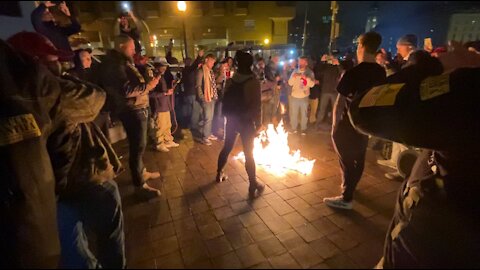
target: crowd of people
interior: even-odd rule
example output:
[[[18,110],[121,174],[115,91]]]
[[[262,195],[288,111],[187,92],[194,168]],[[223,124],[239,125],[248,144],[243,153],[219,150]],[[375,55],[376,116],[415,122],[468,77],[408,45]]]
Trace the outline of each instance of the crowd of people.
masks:
[[[374,31],[359,36],[356,56],[341,60],[330,54],[314,59],[304,56],[286,62],[282,55],[273,55],[267,60],[247,49],[237,51],[232,59],[227,52],[222,60],[199,49],[195,59],[184,58],[185,67],[176,78],[169,69],[176,60],[168,49],[166,56],[150,58],[141,54],[141,25],[130,11],[119,16],[114,46],[100,63],[93,64],[90,49],[72,50],[68,41],[69,36],[80,31],[81,26],[65,4],[47,1],[39,4],[30,16],[36,32],[21,32],[0,43],[1,70],[0,111],[0,162],[2,179],[0,215],[1,267],[126,268],[126,261],[121,200],[115,178],[125,170],[109,140],[109,129],[114,121],[120,121],[126,132],[129,146],[129,168],[136,195],[143,200],[162,196],[161,190],[150,185],[147,180],[160,178],[160,172],[148,172],[142,160],[149,143],[156,151],[167,152],[180,144],[174,135],[183,129],[190,130],[195,142],[208,146],[214,141],[225,141],[219,154],[216,182],[220,184],[228,178],[225,168],[239,134],[246,158],[245,166],[249,180],[249,199],[253,200],[262,194],[266,186],[257,179],[253,148],[255,137],[268,125],[286,121],[291,135],[330,131],[332,141],[340,162],[343,192],[340,196],[323,199],[325,204],[334,208],[352,209],[355,190],[363,174],[369,135],[394,141],[390,160],[378,160],[379,164],[395,168],[400,153],[410,145],[429,149],[422,152],[400,193],[393,221],[387,235],[384,255],[379,267],[438,267],[479,266],[474,255],[480,249],[478,212],[474,196],[462,196],[478,186],[478,175],[473,168],[479,164],[478,122],[460,119],[456,126],[470,132],[435,134],[439,138],[457,135],[460,142],[439,140],[424,130],[420,139],[414,139],[403,116],[406,110],[417,110],[424,115],[436,114],[419,109],[431,103],[418,103],[441,96],[443,104],[460,100],[466,104],[473,99],[459,99],[470,94],[478,98],[479,52],[478,43],[452,47],[452,52],[440,47],[429,52],[419,49],[416,35],[405,35],[397,41],[398,54],[394,59],[381,47],[382,36]],[[55,6],[71,21],[67,26],[59,25],[49,9]],[[441,222],[443,215],[451,217],[456,225],[466,221],[466,231],[456,230]],[[395,92],[399,102],[382,99],[382,89]],[[423,80],[441,75],[449,79],[424,85]],[[453,103],[457,115],[466,110],[477,116],[470,106],[463,107]],[[90,233],[95,234],[96,246],[95,256],[89,247]],[[419,117],[423,124],[431,120],[434,127],[440,126],[432,119]],[[426,216],[432,209],[435,216],[431,221]],[[468,157],[468,167],[462,163],[461,157]],[[386,176],[392,179],[399,176],[394,173]],[[461,187],[454,181],[461,181],[467,188]],[[392,119],[390,127],[385,119]]]

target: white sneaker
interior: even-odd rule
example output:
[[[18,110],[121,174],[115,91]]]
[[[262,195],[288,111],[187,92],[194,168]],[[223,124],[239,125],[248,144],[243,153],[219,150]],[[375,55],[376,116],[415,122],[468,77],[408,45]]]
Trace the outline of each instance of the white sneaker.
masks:
[[[213,144],[212,143],[209,139],[204,139],[203,141],[202,139],[202,144],[209,146]]]
[[[141,187],[137,187],[136,190],[136,194],[141,197],[145,199],[151,199],[156,197],[160,197],[162,195],[160,190],[157,189],[150,186],[146,183],[144,183]]]
[[[171,141],[169,142],[165,145],[168,149],[169,148],[178,147],[180,145],[174,142],[175,141]]]
[[[161,177],[159,176],[161,176],[159,172],[148,172],[145,170],[144,169],[143,176],[144,181],[146,181],[150,179],[156,179]]]
[[[327,205],[334,208],[345,209],[349,210],[353,208],[352,203],[352,202],[345,202],[342,196],[338,196],[336,197],[325,198],[324,197],[323,202]]]
[[[161,144],[156,146],[156,150],[162,152],[169,152],[169,150],[165,144]]]
[[[377,163],[380,165],[388,167],[395,169],[396,169],[396,164],[395,164],[390,160],[377,160]]]
[[[212,135],[211,135],[207,138],[212,141],[217,141],[218,139],[216,136]]]
[[[397,172],[392,172],[394,173],[386,173],[384,176],[388,179],[393,180],[398,179],[403,177]]]

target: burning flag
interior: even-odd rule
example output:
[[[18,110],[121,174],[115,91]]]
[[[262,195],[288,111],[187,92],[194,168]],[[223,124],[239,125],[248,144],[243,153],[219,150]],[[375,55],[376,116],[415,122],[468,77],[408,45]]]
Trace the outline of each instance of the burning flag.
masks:
[[[254,141],[254,155],[255,163],[263,167],[272,174],[279,176],[285,175],[290,170],[296,171],[305,175],[307,175],[311,173],[315,160],[309,160],[301,156],[300,150],[297,150],[292,154],[288,144],[288,135],[283,126],[283,122],[282,120],[275,131],[273,124],[269,124],[267,130],[262,132]],[[238,160],[245,162],[245,156],[243,152],[234,157]]]

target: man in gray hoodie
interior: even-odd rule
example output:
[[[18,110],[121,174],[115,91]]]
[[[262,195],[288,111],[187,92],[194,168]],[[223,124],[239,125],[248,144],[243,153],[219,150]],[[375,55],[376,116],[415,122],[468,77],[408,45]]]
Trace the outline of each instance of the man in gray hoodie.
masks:
[[[290,120],[291,128],[293,133],[297,133],[298,119],[298,115],[300,111],[301,117],[301,131],[302,135],[306,135],[307,126],[308,122],[308,117],[307,115],[309,102],[310,88],[314,87],[315,81],[313,71],[308,68],[308,61],[307,57],[303,56],[299,58],[298,67],[292,74],[288,82],[288,83],[292,88],[290,103]]]
[[[257,133],[262,127],[262,114],[261,91],[260,82],[252,71],[253,57],[249,54],[238,50],[235,57],[238,63],[238,72],[230,79],[226,82],[223,111],[227,119],[225,144],[219,156],[216,181],[219,183],[227,179],[224,170],[228,157],[234,146],[238,133],[241,138],[246,160],[245,164],[250,183],[249,192],[249,198],[253,200],[256,191],[260,195],[264,190],[264,185],[256,180],[256,168],[253,154],[254,142]]]

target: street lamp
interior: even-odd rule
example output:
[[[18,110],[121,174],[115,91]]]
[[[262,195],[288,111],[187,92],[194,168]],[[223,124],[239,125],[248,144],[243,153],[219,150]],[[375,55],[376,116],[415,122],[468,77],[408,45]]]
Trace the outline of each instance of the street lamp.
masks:
[[[177,7],[179,11],[184,13],[182,21],[183,25],[184,42],[185,52],[185,58],[189,57],[188,56],[187,41],[186,33],[185,18],[186,17],[185,14],[187,7],[186,2],[184,1],[178,1],[177,3]]]
[[[268,45],[270,41],[269,40],[267,37],[265,40],[264,38],[264,44],[267,45]]]

